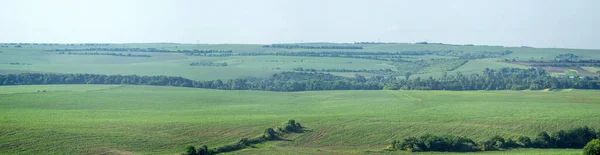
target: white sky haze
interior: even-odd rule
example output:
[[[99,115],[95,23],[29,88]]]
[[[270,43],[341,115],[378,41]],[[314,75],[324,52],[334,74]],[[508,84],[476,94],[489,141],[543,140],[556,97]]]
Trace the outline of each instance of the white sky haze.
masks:
[[[155,42],[204,43],[228,43],[263,44],[293,42],[345,42],[368,41],[397,42],[417,42],[422,41],[461,44],[550,47],[600,49],[600,1],[596,0],[413,0],[242,0],[42,0],[0,0],[0,42],[22,42],[75,43],[91,42],[120,43]]]

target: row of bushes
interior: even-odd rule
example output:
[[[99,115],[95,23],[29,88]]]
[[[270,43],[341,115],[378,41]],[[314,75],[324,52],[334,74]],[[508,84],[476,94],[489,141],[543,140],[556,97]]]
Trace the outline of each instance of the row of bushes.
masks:
[[[185,149],[185,152],[181,155],[211,155],[220,153],[229,152],[240,150],[252,145],[272,140],[277,140],[281,139],[280,136],[286,133],[298,133],[302,132],[304,127],[299,123],[294,120],[290,120],[283,123],[281,127],[277,127],[276,130],[272,128],[267,128],[262,135],[252,138],[241,138],[238,142],[217,147],[209,149],[208,146],[204,145],[196,149],[196,147],[192,145],[188,145]]]
[[[59,52],[56,54],[60,54],[65,55],[63,54],[70,55],[97,55],[114,56],[132,57],[151,57],[151,55],[145,54],[134,54],[128,53],[130,54],[117,53],[111,52],[113,53],[101,52],[85,52],[81,53],[75,52]]]
[[[596,132],[591,128],[586,126],[567,130],[563,130],[550,134],[546,132],[541,132],[534,138],[522,136],[515,138],[504,138],[500,136],[495,136],[488,140],[477,143],[471,139],[465,137],[449,135],[435,136],[437,135],[426,135],[418,137],[410,137],[400,141],[394,140],[391,145],[386,148],[388,150],[405,150],[411,152],[439,151],[444,152],[464,152],[485,151],[515,148],[582,148],[593,139],[600,138],[600,131]]]
[[[218,63],[220,62],[193,62],[188,65],[190,66],[216,66],[223,67],[228,66],[228,63],[226,62]]]

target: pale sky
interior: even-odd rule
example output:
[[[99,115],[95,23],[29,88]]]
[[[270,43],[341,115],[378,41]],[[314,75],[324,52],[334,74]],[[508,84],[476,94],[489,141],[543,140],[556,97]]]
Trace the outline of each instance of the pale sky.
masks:
[[[260,44],[302,42],[346,42],[369,41],[396,42],[417,42],[422,41],[461,44],[550,47],[600,49],[600,0],[399,0],[0,0],[0,42],[33,42],[66,43],[101,42],[110,43],[167,42],[190,43],[235,43]]]

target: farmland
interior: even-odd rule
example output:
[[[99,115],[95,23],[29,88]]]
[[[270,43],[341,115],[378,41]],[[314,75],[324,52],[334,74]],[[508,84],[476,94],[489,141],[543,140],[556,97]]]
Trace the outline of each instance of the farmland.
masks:
[[[543,48],[488,46],[469,46],[438,44],[409,44],[405,43],[389,44],[306,44],[312,46],[351,46],[364,47],[360,49],[340,49],[268,48],[259,45],[226,44],[218,45],[154,43],[156,44],[46,44],[35,44],[16,45],[6,44],[0,48],[0,73],[44,72],[59,73],[129,74],[146,75],[158,75],[179,76],[195,80],[231,79],[241,77],[263,77],[285,71],[292,71],[296,68],[333,69],[371,70],[390,69],[396,71],[398,76],[402,76],[408,72],[412,73],[416,77],[426,78],[430,76],[439,77],[444,71],[449,73],[460,72],[467,74],[479,73],[485,68],[520,67],[529,67],[518,63],[502,62],[506,59],[518,61],[548,61],[561,54],[570,53],[579,56],[581,60],[594,59],[599,59],[598,50],[590,50]],[[331,57],[297,56],[290,56],[272,55],[272,53],[325,52],[369,53],[386,52],[450,52],[468,54],[502,52],[508,51],[512,53],[492,58],[478,58],[459,60],[458,55],[449,55],[445,53],[417,55],[395,55],[395,59],[403,62],[389,61],[392,55],[354,55]],[[101,51],[101,49],[152,49],[174,51],[197,50],[211,50],[232,51],[234,55],[225,57],[205,56],[192,56],[176,52],[165,52]],[[227,63],[228,67],[207,66],[193,67],[188,65],[195,62],[204,62]],[[54,50],[63,50],[70,49],[73,54],[62,54]],[[353,75],[353,73],[340,73],[332,72],[332,74],[346,76]],[[76,51],[79,49],[98,49],[98,51]],[[357,72],[355,74],[368,76],[376,75]],[[141,55],[146,57],[126,57],[129,55]],[[21,63],[30,65],[11,65],[11,63]],[[83,55],[86,53],[99,53],[96,55]],[[250,54],[261,54],[258,56],[246,56]],[[125,55],[118,58],[112,55]],[[586,72],[585,76],[594,76]]]
[[[1,43],[0,54],[0,154],[181,154],[186,145],[217,147],[260,135],[268,128],[280,126],[284,121],[293,119],[305,126],[306,132],[286,134],[281,141],[269,141],[224,154],[411,154],[406,151],[383,151],[392,141],[427,134],[465,136],[479,142],[497,135],[505,138],[532,137],[542,131],[554,132],[584,126],[600,129],[600,100],[599,93],[597,60],[600,60],[600,50],[488,46],[408,43],[375,44],[353,43],[320,43],[259,45],[243,44],[220,44],[216,45],[163,43],[129,44],[15,44]],[[552,149],[517,148],[497,151],[473,152],[484,154],[580,154],[581,149]],[[431,152],[431,154],[445,154],[448,152]]]
[[[243,137],[251,137],[260,134],[265,128],[275,126],[288,119],[296,119],[312,131],[288,136],[289,142],[270,142],[258,145],[254,148],[231,153],[254,153],[263,154],[283,152],[304,152],[312,154],[358,154],[369,153],[378,154],[392,140],[429,133],[461,135],[480,140],[496,135],[505,136],[532,136],[541,131],[553,131],[586,125],[596,128],[600,127],[598,110],[600,101],[596,91],[573,90],[569,91],[397,91],[317,91],[287,93],[256,91],[227,91],[169,87],[102,85],[46,85],[42,86],[2,86],[0,90],[0,123],[2,154],[62,153],[87,154],[118,154],[122,153],[149,154],[171,154],[181,152],[183,146],[188,144],[216,146],[233,142]],[[521,149],[510,151],[529,153],[553,152],[558,150]],[[579,153],[579,150],[567,150],[561,153]],[[400,155],[406,152],[398,151]]]

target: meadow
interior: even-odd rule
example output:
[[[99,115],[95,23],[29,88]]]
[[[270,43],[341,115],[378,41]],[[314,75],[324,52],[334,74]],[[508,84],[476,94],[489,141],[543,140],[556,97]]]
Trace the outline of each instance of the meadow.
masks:
[[[505,137],[518,136],[533,136],[540,131],[554,131],[583,126],[600,128],[600,115],[597,111],[600,107],[600,91],[590,90],[535,91],[318,91],[295,92],[229,91],[171,87],[117,85],[32,85],[28,86],[0,86],[0,154],[175,154],[183,152],[183,147],[189,144],[215,146],[234,142],[243,137],[252,137],[262,134],[265,128],[277,126],[288,119],[295,119],[310,131],[286,136],[289,141],[276,141],[259,144],[252,148],[230,153],[237,154],[408,154],[404,151],[386,152],[382,149],[393,140],[426,134],[448,134],[464,136],[477,140],[482,140],[497,135]],[[480,152],[475,154],[580,154],[580,149],[518,149],[505,151]]]
[[[266,77],[278,72],[291,71],[295,68],[334,69],[352,69],[356,70],[365,69],[392,69],[402,76],[407,72],[411,72],[416,77],[427,78],[431,76],[438,77],[444,72],[451,74],[461,72],[466,74],[479,73],[486,68],[492,69],[506,67],[524,68],[529,66],[518,65],[507,62],[501,62],[506,59],[520,61],[540,61],[551,60],[559,54],[569,53],[577,55],[584,59],[600,59],[599,50],[517,47],[487,46],[468,46],[437,44],[412,44],[406,43],[384,44],[305,44],[313,46],[323,45],[334,46],[360,46],[364,49],[307,49],[297,48],[293,49],[271,48],[264,48],[260,45],[234,44],[219,44],[215,45],[199,44],[148,43],[144,44],[124,44],[88,45],[87,46],[62,44],[44,45],[23,45],[19,47],[12,45],[0,47],[0,74],[31,72],[72,73],[118,74],[157,75],[179,76],[195,80],[202,80],[231,79],[241,77]],[[180,53],[130,52],[115,52],[126,54],[144,54],[152,57],[120,57],[101,55],[63,55],[51,50],[60,49],[81,49],[84,48],[152,48],[168,50],[232,50],[235,54],[246,53],[299,52],[317,52],[328,51],[351,52],[388,52],[411,51],[443,51],[450,50],[468,53],[495,52],[512,51],[510,54],[495,58],[479,59],[468,60],[465,64],[454,67],[452,63],[438,62],[430,63],[423,66],[413,61],[436,59],[451,59],[456,57],[429,55],[405,56],[401,59],[409,62],[396,63],[388,61],[351,58],[331,57],[271,56],[243,56],[221,57],[191,56]],[[229,63],[227,67],[203,66],[188,66],[193,62],[208,62]],[[358,74],[365,76],[377,76],[366,73],[346,73],[332,72],[332,74],[347,76]],[[31,65],[13,65],[9,63],[25,63]],[[597,67],[592,67],[585,70],[597,71]],[[88,51],[101,53],[108,51]]]

